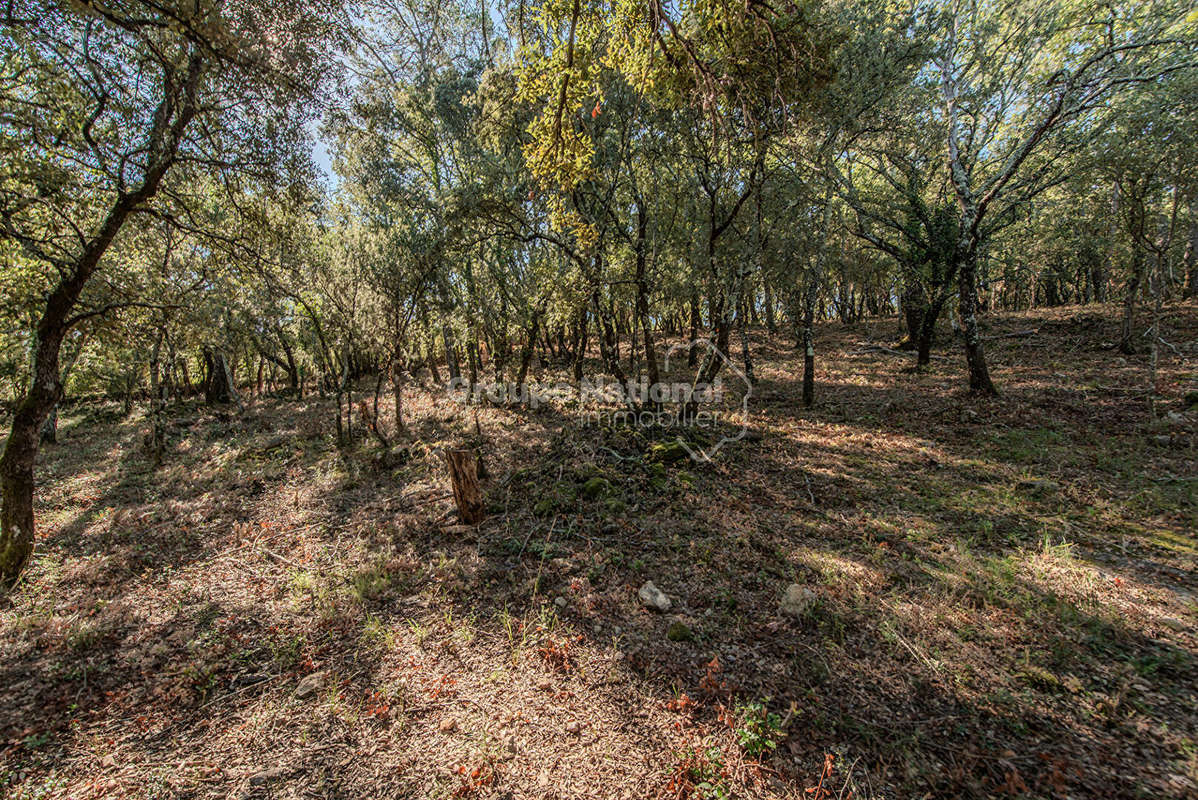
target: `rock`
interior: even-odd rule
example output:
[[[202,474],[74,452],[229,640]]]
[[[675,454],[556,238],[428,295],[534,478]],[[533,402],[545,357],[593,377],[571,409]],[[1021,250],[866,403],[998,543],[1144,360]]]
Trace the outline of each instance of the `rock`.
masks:
[[[786,589],[780,604],[780,609],[783,614],[795,617],[800,617],[806,614],[816,602],[818,598],[815,592],[809,588],[793,582]]]
[[[325,672],[315,672],[303,678],[297,686],[295,692],[296,697],[300,699],[305,699],[316,693],[323,685],[325,678]]]
[[[667,639],[675,642],[688,641],[692,641],[694,637],[693,632],[685,623],[680,620],[676,620],[670,624],[667,633]]]
[[[959,416],[961,423],[972,423],[978,421],[979,417],[978,413],[971,409],[962,409]]]
[[[689,453],[680,441],[676,440],[669,442],[656,442],[651,445],[648,450],[648,454],[649,460],[664,463],[671,463],[684,460],[689,457]]]
[[[1043,494],[1055,492],[1061,487],[1056,482],[1045,479],[1028,479],[1019,481],[1017,485],[1017,489],[1024,492],[1035,494]]]
[[[544,678],[538,681],[537,687],[539,691],[550,691],[552,688],[552,683],[548,678]]]
[[[1170,425],[1178,426],[1186,424],[1187,420],[1182,414],[1175,411],[1170,411],[1165,415],[1164,420]]]
[[[555,598],[554,603],[558,608],[565,608],[567,605],[567,600],[563,597],[559,596]]]
[[[651,610],[655,610],[661,612],[669,611],[672,604],[670,598],[657,588],[652,581],[648,581],[638,590],[638,596],[643,606]]]
[[[1153,443],[1158,446],[1167,447],[1171,445],[1172,441],[1172,437],[1168,435],[1158,435],[1152,437]]]
[[[274,768],[253,774],[249,779],[249,783],[254,786],[261,786],[286,775],[286,770],[281,767]]]
[[[1182,621],[1176,618],[1163,618],[1159,621],[1165,626],[1176,632],[1184,631],[1186,626]]]
[[[571,720],[566,725],[566,731],[573,735],[579,735],[581,731],[581,726],[579,722],[575,720]]]
[[[456,730],[457,724],[455,719],[451,718],[445,718],[439,723],[438,730],[442,733],[450,733]]]

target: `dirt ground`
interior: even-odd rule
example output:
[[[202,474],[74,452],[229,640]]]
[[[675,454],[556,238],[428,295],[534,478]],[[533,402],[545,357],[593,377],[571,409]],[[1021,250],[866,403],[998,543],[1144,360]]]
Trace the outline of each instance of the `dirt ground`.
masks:
[[[815,409],[798,403],[801,360],[786,337],[752,333],[758,383],[750,400],[750,435],[701,465],[633,428],[582,425],[572,408],[461,408],[430,387],[408,386],[409,435],[387,456],[368,436],[346,451],[334,446],[332,400],[249,398],[244,414],[174,407],[167,456],[155,469],[142,447],[147,421],[107,406],[66,409],[59,441],[39,458],[37,556],[18,589],[0,608],[0,795],[10,798],[637,798],[1198,797],[1198,437],[1198,410],[1185,397],[1198,389],[1198,306],[1168,307],[1158,381],[1161,421],[1148,415],[1148,356],[1118,357],[1114,307],[1072,308],[988,317],[986,343],[1000,398],[979,401],[963,392],[963,355],[946,336],[929,371],[914,372],[912,356],[884,350],[898,338],[896,319],[820,329]],[[488,519],[476,528],[456,523],[441,448],[465,442],[486,454]],[[647,611],[636,592],[649,579],[672,599],[669,612]],[[797,609],[779,606],[790,585]]]

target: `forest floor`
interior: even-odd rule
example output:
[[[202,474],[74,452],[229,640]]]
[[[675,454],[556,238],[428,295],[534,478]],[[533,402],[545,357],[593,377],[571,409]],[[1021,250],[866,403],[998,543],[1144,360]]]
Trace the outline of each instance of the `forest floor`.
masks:
[[[1114,307],[1073,308],[991,316],[985,326],[998,399],[974,399],[963,391],[963,358],[955,342],[938,346],[931,370],[912,372],[913,357],[872,348],[896,341],[896,319],[820,328],[816,408],[798,403],[801,359],[785,337],[752,334],[759,384],[750,402],[751,434],[704,464],[679,459],[638,430],[583,426],[567,407],[462,409],[431,389],[408,386],[407,462],[386,461],[369,438],[347,452],[334,446],[332,400],[247,399],[244,414],[176,406],[165,461],[154,469],[142,447],[147,420],[101,407],[67,409],[59,444],[44,447],[39,466],[37,555],[18,590],[0,608],[0,795],[10,798],[636,798],[1193,797],[1198,791],[1198,411],[1183,399],[1198,387],[1198,307],[1169,306],[1158,386],[1169,418],[1149,422],[1146,355],[1122,358],[1108,348],[1118,333]],[[488,519],[476,528],[456,524],[441,448],[465,442],[482,446],[488,470]],[[673,600],[666,614],[644,609],[636,591],[650,579]],[[779,607],[791,583],[798,608]]]

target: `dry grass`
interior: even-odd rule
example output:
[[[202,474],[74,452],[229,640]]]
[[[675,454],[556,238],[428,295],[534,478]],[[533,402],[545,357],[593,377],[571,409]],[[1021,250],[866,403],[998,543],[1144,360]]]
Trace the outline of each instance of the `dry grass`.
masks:
[[[245,415],[227,421],[200,408],[177,409],[165,465],[153,472],[139,446],[145,423],[85,408],[66,415],[61,443],[44,451],[39,472],[37,560],[0,615],[0,793],[12,798],[435,797],[912,797],[916,796],[1181,797],[1198,792],[1195,416],[1181,398],[1198,383],[1198,315],[1193,305],[1172,307],[1159,390],[1183,422],[1149,423],[1145,404],[1146,358],[1119,359],[1102,345],[1115,337],[1114,310],[1074,309],[997,317],[991,334],[1038,328],[1038,335],[988,342],[1001,399],[977,401],[961,393],[958,353],[917,375],[906,358],[861,347],[894,336],[893,320],[821,332],[819,407],[807,413],[797,403],[798,358],[783,339],[754,336],[760,382],[751,409],[759,441],[734,444],[712,464],[655,464],[646,439],[633,431],[580,428],[569,409],[463,411],[415,389],[408,463],[383,470],[369,443],[344,454],[332,446],[329,402],[256,399]],[[448,501],[420,502],[447,491],[437,448],[464,440],[482,444],[491,473],[489,520],[476,530],[455,525]],[[762,700],[781,726],[759,762],[746,751],[747,702]],[[792,580],[812,588],[818,598],[802,620],[780,615],[777,601]],[[675,601],[666,616],[642,610],[635,589],[650,578]],[[595,476],[608,482],[591,498],[579,489]],[[677,620],[692,634],[674,642],[665,632]]]

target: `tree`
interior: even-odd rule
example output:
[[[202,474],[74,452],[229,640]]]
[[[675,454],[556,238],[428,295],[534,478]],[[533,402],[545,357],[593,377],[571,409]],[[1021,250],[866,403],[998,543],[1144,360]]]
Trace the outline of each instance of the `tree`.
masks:
[[[952,0],[942,8],[935,62],[945,124],[945,156],[959,208],[958,243],[954,259],[958,276],[959,310],[972,392],[996,395],[986,362],[977,316],[979,260],[986,244],[998,229],[1010,223],[1014,210],[1062,179],[1068,155],[1102,126],[1103,105],[1119,91],[1195,66],[1186,41],[1185,6],[1167,1],[1114,7],[1099,18],[1088,5],[1067,0],[1034,4],[1015,0],[993,3]]]
[[[36,309],[29,386],[19,402],[0,463],[0,585],[13,585],[34,546],[33,473],[40,427],[62,394],[59,359],[64,336],[81,322],[115,308],[80,307],[95,276],[109,267],[107,256],[132,219],[148,214],[187,221],[187,182],[167,179],[194,170],[266,182],[278,158],[303,139],[293,123],[301,118],[299,101],[312,96],[329,65],[325,48],[335,36],[337,8],[331,1],[300,6],[276,2],[158,4],[138,1],[74,4],[34,0],[9,4],[3,21],[4,107],[10,109],[0,147],[4,164],[0,185],[0,214],[7,256],[26,264],[46,293]]]

